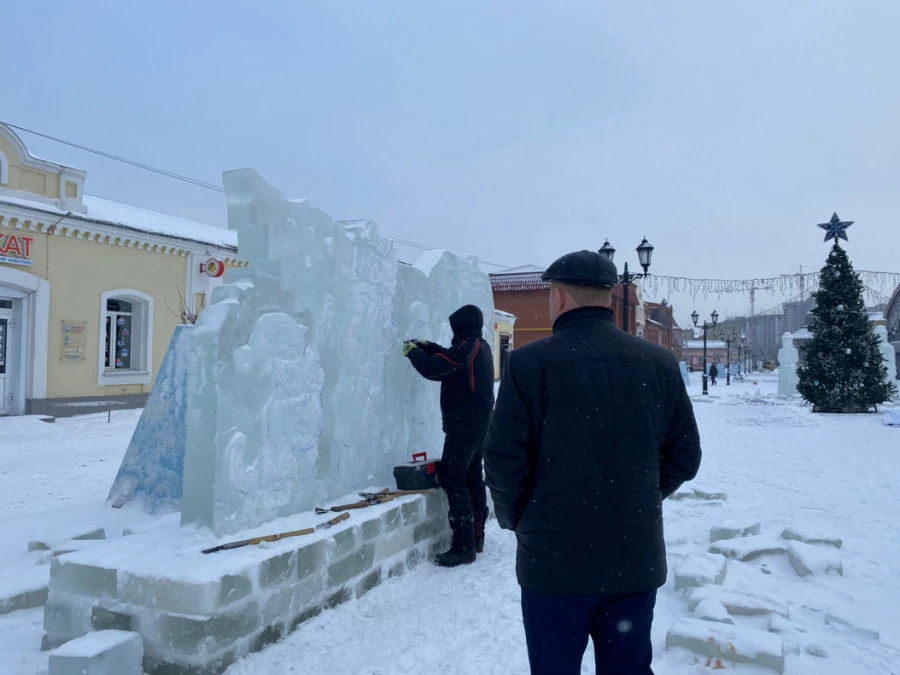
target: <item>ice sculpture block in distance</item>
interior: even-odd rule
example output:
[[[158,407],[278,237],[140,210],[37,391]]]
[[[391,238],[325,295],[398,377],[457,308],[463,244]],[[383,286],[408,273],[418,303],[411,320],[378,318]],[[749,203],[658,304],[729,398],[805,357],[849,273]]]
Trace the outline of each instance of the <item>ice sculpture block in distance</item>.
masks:
[[[893,345],[889,342],[887,330],[885,326],[880,325],[875,328],[875,333],[881,340],[879,344],[879,349],[887,369],[886,380],[888,384],[892,383],[896,384],[897,376],[896,351]]]
[[[799,355],[798,350],[794,347],[792,333],[786,332],[782,336],[783,346],[778,353],[779,375],[777,395],[780,397],[785,397],[790,398],[798,395],[798,380],[797,369],[799,362]]]
[[[687,365],[684,361],[680,361],[679,366],[680,372],[684,383],[686,387],[690,387],[690,377],[689,370]]]
[[[427,252],[413,267],[399,262],[391,244],[371,221],[335,221],[305,201],[290,200],[248,169],[224,173],[229,228],[238,231],[239,255],[250,263],[247,269],[229,270],[194,329],[190,364],[182,522],[208,526],[223,536],[301,511],[372,484],[391,485],[393,467],[421,450],[438,456],[442,437],[437,386],[420,378],[402,355],[402,340],[415,337],[450,343],[449,314],[463,304],[477,304],[488,317],[494,314],[490,282],[475,260],[443,252]],[[485,337],[491,339],[493,324],[486,325]]]

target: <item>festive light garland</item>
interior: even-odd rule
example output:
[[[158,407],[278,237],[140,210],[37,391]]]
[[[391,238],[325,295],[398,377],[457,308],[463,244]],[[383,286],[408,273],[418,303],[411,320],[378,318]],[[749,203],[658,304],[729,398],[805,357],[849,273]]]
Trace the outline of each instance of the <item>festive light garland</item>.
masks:
[[[820,272],[787,274],[774,277],[747,279],[702,279],[663,275],[649,274],[643,280],[644,288],[654,296],[659,297],[661,289],[665,291],[664,297],[673,293],[688,294],[694,299],[716,295],[739,293],[748,294],[752,291],[769,291],[770,295],[812,292],[818,288]],[[867,288],[867,292],[877,297],[884,294],[875,289],[890,289],[888,294],[900,285],[900,273],[862,270],[856,271]]]

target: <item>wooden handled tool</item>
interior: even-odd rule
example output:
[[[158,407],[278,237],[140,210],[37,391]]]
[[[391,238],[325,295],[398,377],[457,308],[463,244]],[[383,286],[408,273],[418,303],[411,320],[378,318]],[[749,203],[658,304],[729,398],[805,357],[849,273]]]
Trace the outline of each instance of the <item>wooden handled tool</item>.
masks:
[[[308,528],[252,538],[223,544],[203,550],[202,553],[206,554],[253,545],[257,545],[263,542],[273,542],[292,537],[311,534],[319,530],[325,530],[349,518],[350,513],[344,513],[316,526],[315,528]]]

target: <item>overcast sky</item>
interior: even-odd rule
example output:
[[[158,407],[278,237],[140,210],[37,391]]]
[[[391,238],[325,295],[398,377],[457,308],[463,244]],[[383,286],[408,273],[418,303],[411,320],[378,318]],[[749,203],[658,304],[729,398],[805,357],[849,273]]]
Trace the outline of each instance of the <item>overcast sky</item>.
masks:
[[[692,277],[767,277],[821,266],[828,249],[815,225],[835,212],[855,222],[847,248],[858,269],[900,271],[900,3],[895,0],[614,1],[330,2],[257,2],[158,0],[152,3],[32,0],[2,3],[0,23],[28,57],[6,62],[0,92],[0,119],[218,184],[223,169],[253,167],[292,197],[305,197],[337,218],[373,218],[385,233],[507,265],[546,264],[571,249],[598,248],[606,237],[634,267],[643,234],[657,247],[651,272]],[[88,170],[87,192],[223,226],[226,219],[222,195],[152,175],[23,134],[34,153]],[[699,299],[672,297],[682,324],[691,311],[745,312],[747,296]],[[761,294],[757,310],[778,301]]]

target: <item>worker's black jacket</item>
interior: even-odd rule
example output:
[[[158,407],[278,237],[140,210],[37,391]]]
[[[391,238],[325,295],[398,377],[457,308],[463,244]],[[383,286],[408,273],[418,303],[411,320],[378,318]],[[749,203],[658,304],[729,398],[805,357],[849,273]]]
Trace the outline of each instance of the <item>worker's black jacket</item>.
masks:
[[[441,381],[441,396],[440,400],[444,433],[464,439],[482,441],[486,432],[494,402],[494,366],[492,352],[489,346],[481,337],[482,324],[481,313],[471,314],[456,312],[450,319],[455,334],[449,349],[430,341],[409,353],[409,359],[418,372],[429,380]]]
[[[699,436],[691,405],[675,357],[663,348],[624,333],[613,324],[611,310],[593,307],[566,312],[554,323],[554,335],[511,352],[484,447],[486,475],[500,526],[516,531],[518,542],[517,571],[520,585],[540,592],[567,594],[626,594],[650,591],[664,584],[667,574],[662,521],[662,500],[697,473],[701,457]]]

